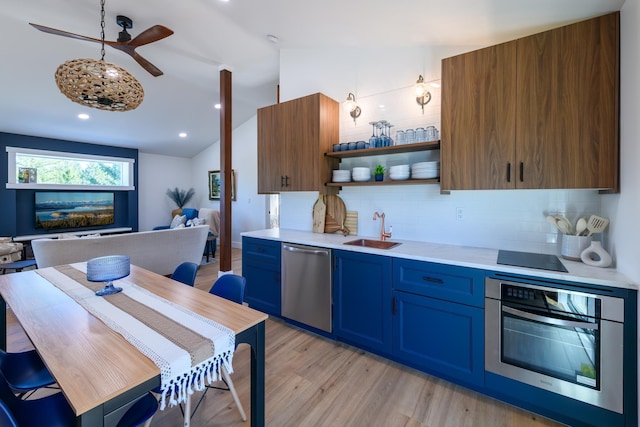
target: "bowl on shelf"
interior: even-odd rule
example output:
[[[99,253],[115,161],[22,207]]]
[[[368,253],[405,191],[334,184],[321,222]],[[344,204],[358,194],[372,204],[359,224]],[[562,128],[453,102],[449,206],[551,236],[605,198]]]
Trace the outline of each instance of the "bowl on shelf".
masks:
[[[371,178],[371,173],[370,168],[364,167],[354,167],[352,170],[352,177],[353,181],[363,182],[365,181],[369,181]]]

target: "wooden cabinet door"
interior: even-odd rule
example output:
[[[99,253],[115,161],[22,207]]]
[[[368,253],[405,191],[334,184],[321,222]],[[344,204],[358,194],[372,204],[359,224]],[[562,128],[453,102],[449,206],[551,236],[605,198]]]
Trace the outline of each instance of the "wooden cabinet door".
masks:
[[[284,148],[281,153],[281,170],[285,178],[285,186],[281,191],[318,191],[317,182],[318,166],[316,160],[320,149],[318,145],[319,123],[318,125],[319,109],[318,95],[307,96],[282,103],[280,113],[280,128],[283,133]]]
[[[518,188],[593,188],[618,189],[619,57],[619,13],[614,13],[523,38],[517,41],[517,93],[516,144],[517,162],[523,164],[523,174],[518,179]]]
[[[442,60],[442,121],[441,144],[441,187],[442,191],[453,190],[498,189],[514,188],[515,130],[516,80],[516,42],[509,42]]]
[[[334,250],[334,332],[340,340],[354,344],[361,348],[380,353],[390,354],[392,346],[391,333],[392,324],[391,311],[391,258],[382,256]]]
[[[259,109],[257,113],[257,136],[258,140],[257,144],[258,160],[258,193],[270,193],[279,192],[281,188],[281,146],[282,140],[281,129],[279,121],[279,105],[275,105]]]

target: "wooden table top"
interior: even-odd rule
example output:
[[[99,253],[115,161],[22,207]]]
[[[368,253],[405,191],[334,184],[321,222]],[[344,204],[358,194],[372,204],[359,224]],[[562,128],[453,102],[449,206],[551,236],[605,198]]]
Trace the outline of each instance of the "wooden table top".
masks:
[[[51,372],[77,415],[82,414],[139,385],[159,375],[159,370],[156,365],[122,337],[89,313],[72,299],[32,270],[23,272],[0,276],[0,292]],[[130,282],[147,289],[168,300],[192,310],[229,328],[238,334],[265,320],[268,315],[132,265],[130,275],[116,283]],[[85,263],[73,264],[84,269]]]

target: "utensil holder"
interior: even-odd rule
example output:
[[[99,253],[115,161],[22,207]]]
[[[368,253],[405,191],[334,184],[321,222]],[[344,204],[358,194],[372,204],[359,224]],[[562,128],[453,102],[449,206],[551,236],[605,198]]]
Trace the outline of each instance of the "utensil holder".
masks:
[[[561,249],[561,254],[562,258],[575,261],[581,261],[581,253],[591,244],[592,240],[592,236],[579,236],[563,234],[562,236]]]

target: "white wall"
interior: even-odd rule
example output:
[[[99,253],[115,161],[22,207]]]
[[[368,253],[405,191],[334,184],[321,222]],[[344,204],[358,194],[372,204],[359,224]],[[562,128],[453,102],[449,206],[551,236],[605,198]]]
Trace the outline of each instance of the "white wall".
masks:
[[[171,221],[171,211],[178,207],[166,195],[167,189],[176,187],[187,190],[192,187],[191,164],[190,159],[144,153],[140,152],[138,159],[139,163],[138,168],[139,230],[146,231],[160,225],[169,225]]]
[[[371,220],[375,211],[385,211],[387,224],[393,225],[393,238],[548,253],[559,253],[559,235],[545,220],[545,213],[564,213],[574,222],[579,215],[601,214],[601,197],[593,190],[454,191],[449,195],[440,195],[439,185],[407,185],[402,186],[346,187],[339,193],[349,210],[359,211],[358,234],[373,237],[379,234],[379,222]],[[340,102],[344,101],[349,92],[355,93],[363,114],[355,124],[343,108],[340,113],[340,142],[369,139],[372,131],[369,121],[385,119],[396,125],[396,129],[415,128],[421,126],[434,125],[440,128],[440,89],[431,88],[432,101],[426,106],[424,116],[416,102],[412,87],[421,73],[427,81],[440,79],[442,58],[474,49],[469,47],[431,47],[396,49],[286,50],[281,51],[281,98],[286,100],[320,91]],[[282,193],[281,198],[281,227],[308,230],[312,228],[311,211],[318,193]],[[438,155],[438,151],[429,153],[343,160],[341,168],[346,169],[355,166],[372,166],[379,161],[387,166],[426,160]],[[456,208],[462,208],[463,219],[457,219]]]
[[[257,115],[252,118],[234,130],[232,134],[232,167],[235,171],[236,181],[236,201],[232,202],[232,247],[241,247],[241,232],[267,228],[265,219],[266,205],[266,196],[257,194]],[[216,141],[214,144],[194,157],[191,164],[191,176],[192,184],[196,191],[195,207],[203,207],[220,208],[220,202],[208,200],[208,170],[220,170],[220,141]]]

